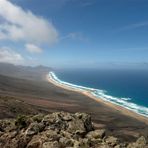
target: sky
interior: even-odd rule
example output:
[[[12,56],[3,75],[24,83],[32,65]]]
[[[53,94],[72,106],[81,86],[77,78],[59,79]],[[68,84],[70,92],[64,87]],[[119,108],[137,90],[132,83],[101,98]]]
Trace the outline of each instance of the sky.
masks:
[[[44,65],[52,67],[61,68],[76,67],[74,68],[97,67],[133,67],[148,67],[148,0],[0,0],[0,62],[12,63],[18,65]]]

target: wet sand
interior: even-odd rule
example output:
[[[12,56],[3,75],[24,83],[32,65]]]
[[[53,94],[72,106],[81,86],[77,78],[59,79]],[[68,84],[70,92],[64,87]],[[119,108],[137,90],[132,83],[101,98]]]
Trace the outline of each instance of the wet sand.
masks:
[[[70,86],[58,83],[57,81],[51,78],[47,75],[46,77],[47,81],[57,86],[67,90],[77,92],[82,94],[90,98],[91,99],[95,100],[97,102],[112,108],[115,110],[119,111],[123,114],[127,116],[129,116],[136,119],[141,121],[147,124],[148,126],[148,118],[144,116],[138,114],[132,111],[118,105],[114,104],[110,102],[104,101],[103,99],[99,98],[98,98],[93,95],[88,91],[86,90],[82,90],[75,88],[70,87]]]

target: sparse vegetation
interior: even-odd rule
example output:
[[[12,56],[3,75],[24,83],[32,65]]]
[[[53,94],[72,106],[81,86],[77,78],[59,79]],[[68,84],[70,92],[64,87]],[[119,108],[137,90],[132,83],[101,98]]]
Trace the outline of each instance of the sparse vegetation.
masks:
[[[40,114],[36,115],[32,117],[33,121],[35,121],[39,123],[40,122],[41,122],[44,116],[43,114]]]
[[[25,128],[27,125],[27,121],[28,117],[24,115],[18,115],[16,119],[15,124],[17,126],[21,129],[21,128]]]

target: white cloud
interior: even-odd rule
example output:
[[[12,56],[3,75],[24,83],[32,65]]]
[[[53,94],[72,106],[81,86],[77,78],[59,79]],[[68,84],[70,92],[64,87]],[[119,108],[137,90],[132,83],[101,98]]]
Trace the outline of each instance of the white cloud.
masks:
[[[57,41],[58,37],[58,33],[52,23],[41,17],[34,15],[32,12],[23,10],[22,8],[18,6],[11,3],[10,1],[6,0],[0,0],[0,17],[4,20],[0,25],[0,40],[5,40],[20,41],[33,43],[35,44],[36,43],[40,44],[45,43],[51,44]]]
[[[43,50],[39,47],[33,44],[27,44],[25,45],[26,49],[27,50],[32,53],[41,53],[42,51]]]
[[[68,34],[67,35],[62,37],[61,40],[65,39],[69,39],[83,41],[88,41],[88,38],[85,36],[80,32],[72,32]]]
[[[1,48],[0,49],[0,62],[9,63],[19,65],[19,64],[23,64],[24,63],[24,59],[19,53],[15,52],[11,49],[9,48],[3,47]]]

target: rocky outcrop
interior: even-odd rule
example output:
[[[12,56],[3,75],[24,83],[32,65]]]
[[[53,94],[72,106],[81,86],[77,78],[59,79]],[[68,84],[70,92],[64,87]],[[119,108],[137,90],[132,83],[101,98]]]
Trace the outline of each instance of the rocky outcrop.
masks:
[[[146,147],[146,141],[144,137],[142,135],[141,137],[137,139],[137,141],[128,145],[128,148],[148,148],[148,144]]]
[[[65,112],[58,112],[46,115],[24,116],[20,116],[16,119],[8,120],[0,120],[0,148],[73,148],[71,147],[78,148],[146,148],[146,141],[143,136],[139,138],[136,142],[132,143],[126,143],[126,141],[121,143],[117,137],[113,137],[112,135],[108,136],[106,134],[106,129],[94,129],[90,116],[84,113],[77,113],[73,114]]]

